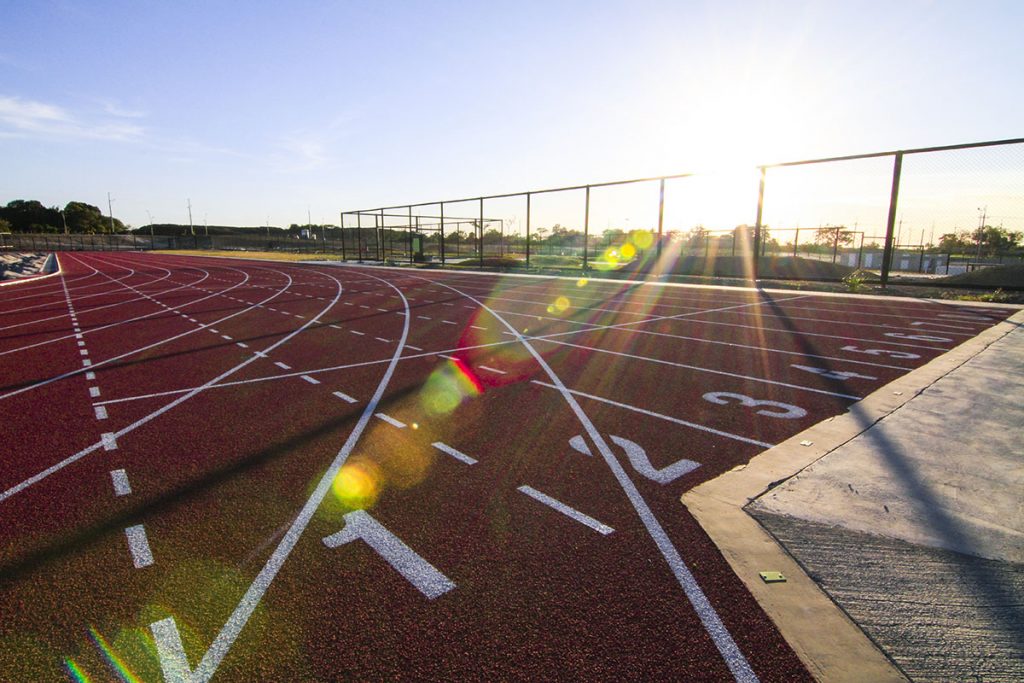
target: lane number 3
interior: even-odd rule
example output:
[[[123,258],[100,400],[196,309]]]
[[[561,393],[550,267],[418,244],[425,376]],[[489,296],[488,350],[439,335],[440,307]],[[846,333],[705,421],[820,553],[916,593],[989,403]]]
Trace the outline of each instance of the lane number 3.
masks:
[[[761,415],[774,418],[789,419],[801,418],[807,415],[807,410],[791,404],[767,400],[758,400],[742,394],[727,392],[710,392],[703,395],[705,400],[718,405],[727,405],[735,402],[742,406],[753,408],[759,408],[756,412]]]

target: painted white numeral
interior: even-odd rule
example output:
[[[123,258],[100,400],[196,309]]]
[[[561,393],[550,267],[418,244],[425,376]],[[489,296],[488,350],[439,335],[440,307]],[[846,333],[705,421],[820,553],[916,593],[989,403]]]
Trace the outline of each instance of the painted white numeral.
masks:
[[[837,379],[842,380],[858,378],[876,381],[877,377],[864,375],[853,372],[844,371],[828,370],[814,367],[795,364],[791,364],[791,367],[816,374],[829,379]]]
[[[890,337],[911,340],[929,342],[949,342],[953,340],[944,337],[925,335],[912,335],[903,333],[894,332],[890,333],[885,333],[885,336]]]
[[[671,464],[659,469],[654,467],[646,453],[645,449],[633,441],[614,435],[610,435],[611,440],[617,445],[624,449],[630,463],[636,471],[651,480],[661,484],[668,484],[699,467],[699,463],[683,458]],[[576,435],[569,440],[570,446],[582,454],[592,457],[592,454],[582,435]]]
[[[967,321],[990,322],[989,318],[975,315],[962,314],[939,314],[937,317],[941,318]]]
[[[740,405],[753,408],[764,406],[768,407],[757,410],[757,414],[769,417],[787,419],[794,419],[801,418],[807,415],[807,410],[794,405],[768,400],[757,400],[745,395],[729,392],[710,392],[703,395],[704,400],[720,405],[726,405],[736,400]]]
[[[885,349],[862,349],[853,345],[842,346],[842,350],[847,351],[861,353],[874,356],[888,356],[899,359],[917,359],[921,357],[917,354],[900,351],[896,351]]]
[[[953,325],[935,322],[927,321],[918,321],[910,323],[913,326],[920,326],[927,325],[935,327],[940,327],[948,329],[959,330],[966,330],[971,329],[960,325]]]
[[[364,510],[356,510],[344,515],[345,527],[340,531],[322,539],[324,544],[331,549],[359,539],[364,541],[397,571],[429,599],[434,599],[456,587],[455,583],[448,578],[377,521]]]

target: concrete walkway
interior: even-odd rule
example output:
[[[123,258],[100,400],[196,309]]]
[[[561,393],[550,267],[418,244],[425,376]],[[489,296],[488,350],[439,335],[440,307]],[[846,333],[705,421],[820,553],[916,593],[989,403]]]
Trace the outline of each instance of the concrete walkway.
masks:
[[[1024,681],[1024,310],[1008,320],[869,396],[846,413],[820,424],[755,458],[749,465],[688,492],[683,499],[807,665],[820,680]],[[782,571],[786,583],[764,584],[759,571]]]

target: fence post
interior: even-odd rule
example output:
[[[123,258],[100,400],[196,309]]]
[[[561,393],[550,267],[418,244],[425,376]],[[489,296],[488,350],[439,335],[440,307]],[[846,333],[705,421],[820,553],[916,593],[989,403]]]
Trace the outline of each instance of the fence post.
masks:
[[[759,272],[759,261],[761,250],[762,234],[763,202],[765,189],[766,177],[766,167],[761,166],[760,173],[756,219],[754,233],[751,274],[754,281],[758,280]]]
[[[665,187],[665,179],[661,178],[659,186],[659,202],[658,225],[658,230],[656,250],[656,265],[655,269],[660,276],[661,273],[661,260],[663,245],[662,246],[663,235],[664,213]]]
[[[482,269],[484,265],[483,244],[484,207],[484,201],[482,197],[479,200],[479,219],[478,246],[479,252],[478,259],[479,267]]]
[[[881,274],[881,284],[883,288],[887,285],[893,253],[893,242],[897,208],[903,156],[903,151],[895,152],[893,171],[890,201]]]
[[[526,193],[526,267],[530,268],[530,249],[531,245],[530,241],[531,221],[531,193]]]
[[[586,187],[585,202],[585,216],[584,229],[583,252],[583,272],[587,273],[589,268],[588,263],[589,221],[590,195],[591,188],[588,184]]]
[[[445,244],[444,221],[444,215],[443,206],[444,202],[439,202],[440,216],[440,255],[442,268],[445,264]]]
[[[344,212],[341,212],[339,216],[339,223],[341,234],[341,253],[343,262],[347,261],[346,253],[346,249],[344,227]]]
[[[412,208],[410,205],[408,208],[408,229],[407,227],[409,238],[409,260],[410,264],[414,264],[413,245],[413,227]]]

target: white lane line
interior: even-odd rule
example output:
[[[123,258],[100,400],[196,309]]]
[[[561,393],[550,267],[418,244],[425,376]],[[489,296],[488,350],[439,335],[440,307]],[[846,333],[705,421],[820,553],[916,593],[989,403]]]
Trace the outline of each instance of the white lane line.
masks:
[[[378,311],[383,312],[390,312],[386,309],[380,308],[377,308]]]
[[[503,375],[508,373],[502,370],[483,365],[479,365],[478,367],[483,370]]]
[[[132,490],[125,469],[117,469],[110,472],[112,482],[116,496],[123,496],[131,494]]]
[[[674,362],[653,357],[634,354],[580,344],[576,344],[545,337],[524,337],[531,340],[546,343],[583,349],[605,354],[622,357],[691,370],[698,372],[724,376],[754,382],[778,386],[856,401],[860,401],[861,397],[778,381],[703,367]]]
[[[241,348],[248,348],[248,345],[242,342],[237,342],[236,345]]]
[[[108,433],[110,432],[101,434],[101,440],[104,450],[108,451],[117,450],[118,448],[117,440],[114,433]]]
[[[85,378],[88,380],[95,380],[96,377],[94,371],[90,371],[85,373]]]
[[[218,330],[217,330],[213,328],[208,328],[210,332],[215,334],[219,334]]]
[[[356,403],[358,400],[340,391],[336,391],[332,394],[340,399],[341,399],[349,403]]]
[[[427,316],[419,315],[418,315],[417,318],[419,319],[426,320],[430,320],[433,319]]]
[[[80,349],[80,355],[83,356],[87,356],[89,355],[89,351],[86,349]]]
[[[470,325],[470,328],[479,330],[483,330],[485,331],[488,329],[485,327],[483,327],[475,325]]]
[[[83,367],[88,367],[92,366],[92,361],[89,359],[85,359],[83,360],[82,361]]]
[[[151,630],[164,677],[165,683],[186,683],[192,679],[192,671],[189,667],[180,635],[173,617],[168,617],[150,625]]]
[[[301,375],[301,378],[308,383],[316,385],[316,384],[320,384],[320,381],[308,375]]]
[[[445,324],[453,325],[457,325],[459,323],[453,322],[455,321],[442,320],[442,323]]]
[[[83,347],[85,346],[85,342],[83,341],[78,341],[77,344],[78,347]],[[82,336],[80,335],[75,335],[78,336]]]
[[[566,388],[569,393],[589,399],[604,403],[670,422],[734,440],[766,448],[772,448],[775,444],[763,442],[691,422],[638,407],[580,391]],[[531,383],[551,389],[560,390],[556,385],[532,379]]]
[[[399,362],[409,329],[409,322],[406,318],[401,337],[385,372],[356,425],[285,534],[276,548],[237,605],[189,678],[194,683],[205,683],[211,679],[283,565],[298,542],[360,438],[383,395]],[[406,309],[408,305],[401,290],[381,279],[401,296]]]
[[[360,336],[365,336],[365,333],[355,330],[349,330],[351,333]]]
[[[230,336],[225,334],[226,335],[221,335],[223,339],[230,341],[234,339]]]
[[[434,442],[432,446],[441,451],[469,465],[477,464],[477,460],[453,448],[442,442]]]
[[[273,364],[284,370],[291,370],[291,366],[288,365],[282,362],[276,362]]]
[[[438,357],[441,358],[455,362],[459,362],[457,358],[449,355],[441,354],[437,354]]]
[[[423,349],[419,347],[410,344],[406,344],[406,348],[408,348],[417,351],[423,351]]]
[[[90,386],[89,391],[90,397],[95,398],[101,396],[100,388],[96,386]]]
[[[754,683],[759,680],[742,652],[672,541],[598,429],[542,355],[524,336],[515,336],[556,386],[570,409],[575,415],[606,463],[643,524],[653,542],[668,565],[691,605],[697,614],[707,634],[711,638],[737,683]],[[452,286],[440,283],[444,287],[470,300],[489,313],[511,332],[515,328],[505,319],[484,303]],[[761,305],[767,302],[759,302],[753,305]]]
[[[583,513],[527,485],[519,486],[517,490],[546,505],[568,517],[604,535],[612,533],[614,529]]]
[[[330,324],[329,327],[333,329],[339,329],[337,330],[343,329],[339,326],[334,324]]]
[[[406,424],[382,412],[374,413],[377,418],[397,428],[405,428]]]
[[[94,406],[95,416],[97,420],[104,420],[108,418],[107,410],[105,406]]]
[[[390,340],[383,338],[379,337],[375,337],[376,340],[385,343],[391,343]]]
[[[140,569],[151,565],[155,562],[149,545],[144,526],[140,524],[125,529],[125,533],[135,568]]]

